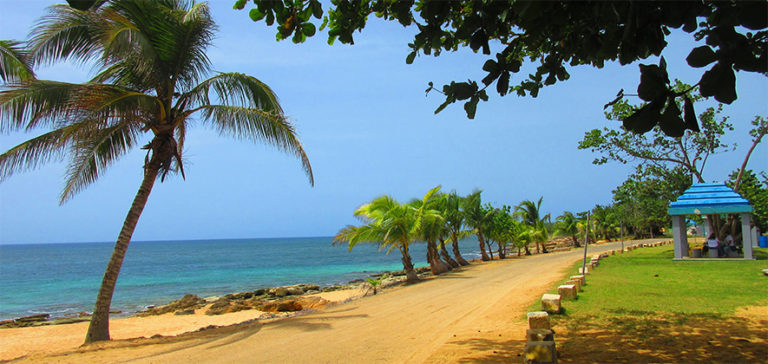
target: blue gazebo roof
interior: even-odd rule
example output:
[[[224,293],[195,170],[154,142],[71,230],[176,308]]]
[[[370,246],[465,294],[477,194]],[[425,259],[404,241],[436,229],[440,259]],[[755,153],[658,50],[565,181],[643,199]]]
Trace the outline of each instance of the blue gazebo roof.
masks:
[[[668,211],[669,215],[709,214],[730,213],[751,213],[753,210],[748,201],[735,192],[729,187],[722,183],[699,183],[693,185],[687,190],[675,201],[671,203]]]

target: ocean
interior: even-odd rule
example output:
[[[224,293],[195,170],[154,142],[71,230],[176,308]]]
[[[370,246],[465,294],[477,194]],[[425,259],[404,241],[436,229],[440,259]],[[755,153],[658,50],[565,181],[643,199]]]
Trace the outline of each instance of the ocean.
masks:
[[[351,251],[345,246],[331,246],[332,237],[307,238],[233,239],[211,240],[132,242],[129,247],[118,280],[111,308],[130,315],[151,305],[165,304],[190,293],[203,297],[253,290],[260,288],[313,282],[322,286],[346,283],[375,273],[402,269],[399,251],[395,250],[388,255],[374,245],[360,244]],[[0,321],[40,313],[49,313],[53,317],[61,317],[81,312],[91,312],[106,265],[115,243],[60,243],[56,244],[34,244],[0,245]],[[461,254],[468,260],[480,257],[476,238],[470,238],[460,241]],[[416,267],[426,265],[426,245],[412,244],[411,255]]]

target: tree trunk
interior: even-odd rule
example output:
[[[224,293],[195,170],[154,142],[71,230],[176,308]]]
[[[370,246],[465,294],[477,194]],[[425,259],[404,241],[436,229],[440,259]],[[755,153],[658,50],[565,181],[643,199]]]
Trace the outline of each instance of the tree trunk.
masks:
[[[427,241],[427,259],[430,265],[431,272],[435,275],[438,275],[448,270],[447,264],[440,259],[438,250],[435,241]]]
[[[579,248],[580,246],[579,242],[578,241],[576,236],[574,235],[572,235],[572,239],[574,243],[574,247]]]
[[[105,272],[85,340],[85,344],[100,341],[110,340],[109,327],[109,311],[117,279],[128,247],[133,233],[150,194],[159,171],[159,164],[153,161],[145,169],[144,178],[128,213],[121,230]]]
[[[492,261],[494,259],[494,255],[492,249],[492,242],[489,238],[487,241],[486,239],[486,251],[487,251]]]
[[[524,246],[525,250],[525,255],[530,257],[531,253],[527,244]]]
[[[417,273],[415,271],[407,246],[401,249],[402,259],[403,266],[406,273],[406,282],[412,283],[419,280]]]
[[[482,232],[482,230],[478,228],[476,235],[478,236],[480,251],[481,251],[482,261],[489,261],[490,259],[488,255],[485,250],[485,243],[484,238]]]
[[[440,237],[441,246],[440,250],[442,258],[446,261],[451,268],[455,268],[459,266],[459,264],[451,257],[446,248],[446,243],[444,239]]]
[[[498,251],[499,259],[505,259],[505,253],[502,246],[502,243],[497,241],[497,244],[499,249]]]
[[[462,256],[460,252],[458,244],[458,240],[455,233],[451,233],[452,245],[452,249],[457,262],[459,265],[464,266],[469,265],[469,261],[468,263]]]

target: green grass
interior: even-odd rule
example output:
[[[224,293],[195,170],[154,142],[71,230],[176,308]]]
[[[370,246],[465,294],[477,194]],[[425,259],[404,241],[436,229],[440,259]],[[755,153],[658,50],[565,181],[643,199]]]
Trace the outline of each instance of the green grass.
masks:
[[[587,276],[587,283],[577,300],[563,302],[565,315],[600,316],[608,313],[638,315],[645,313],[657,313],[716,314],[728,314],[743,306],[768,304],[768,278],[761,273],[762,269],[768,268],[768,249],[755,249],[756,261],[672,261],[673,253],[672,245],[652,248],[643,248],[602,259],[599,266]],[[581,266],[581,260],[569,270],[563,281],[576,273]],[[538,311],[541,305],[537,302],[531,308]],[[556,285],[550,293],[557,293]]]

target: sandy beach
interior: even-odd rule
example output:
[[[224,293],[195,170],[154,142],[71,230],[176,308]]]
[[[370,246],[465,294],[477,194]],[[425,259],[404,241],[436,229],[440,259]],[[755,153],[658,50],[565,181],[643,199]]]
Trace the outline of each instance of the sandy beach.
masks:
[[[193,315],[178,316],[171,314],[147,317],[131,317],[111,320],[112,341],[79,348],[87,329],[87,322],[73,324],[0,330],[0,360],[17,359],[22,362],[164,362],[416,362],[506,362],[516,360],[524,345],[526,323],[523,318],[530,304],[562,277],[566,269],[582,256],[582,250],[575,249],[570,251],[475,264],[413,285],[390,288],[375,296],[363,296],[361,289],[321,293],[323,298],[334,303],[319,311],[279,320],[253,320],[264,314],[256,309],[215,316],[205,315],[202,308]],[[590,247],[590,253],[616,249],[618,242]],[[211,325],[226,326],[194,332]]]

